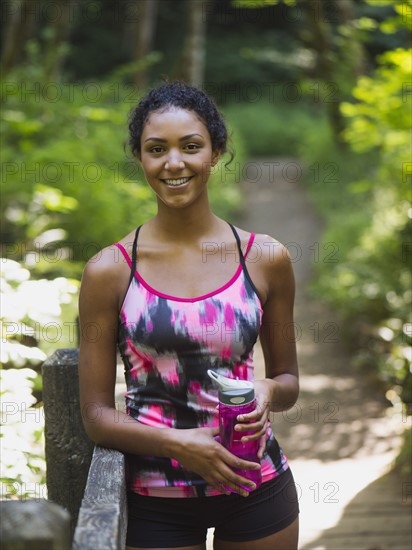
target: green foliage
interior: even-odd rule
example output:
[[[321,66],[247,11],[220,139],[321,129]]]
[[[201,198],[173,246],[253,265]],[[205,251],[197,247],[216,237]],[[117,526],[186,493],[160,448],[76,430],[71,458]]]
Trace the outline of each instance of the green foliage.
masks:
[[[410,207],[410,137],[409,128],[410,96],[404,88],[410,73],[411,51],[398,49],[380,56],[379,65],[373,76],[360,78],[353,92],[353,102],[342,103],[342,111],[348,121],[344,135],[353,152],[337,152],[326,146],[329,162],[335,163],[341,176],[334,182],[311,182],[312,193],[325,214],[328,226],[325,241],[338,243],[339,249],[339,262],[335,264],[319,264],[315,289],[319,296],[326,297],[343,315],[351,339],[358,349],[356,363],[378,373],[380,379],[389,385],[394,385],[396,395],[400,395],[404,402],[412,402],[410,390],[411,335],[410,331],[411,279],[410,256],[411,252]],[[321,163],[325,161],[325,156],[320,156]]]
[[[292,6],[296,4],[296,0],[232,0],[233,5],[238,7],[245,8],[257,8],[269,6],[278,4],[279,2],[283,2],[284,4]]]
[[[65,236],[55,244],[62,248],[71,248],[72,259],[84,261],[99,249],[130,230],[130,224],[137,224],[154,211],[154,202],[141,177],[134,169],[134,165],[122,152],[126,134],[126,122],[130,104],[115,97],[116,89],[105,83],[97,83],[74,86],[57,83],[30,82],[16,75],[14,87],[5,99],[2,114],[2,127],[8,138],[3,144],[3,158],[5,169],[2,212],[5,222],[5,232],[8,241],[26,243],[32,248],[45,232],[56,227],[64,230]],[[35,93],[22,98],[25,89],[34,89]],[[49,100],[53,93],[57,101]]]
[[[37,375],[35,371],[29,368],[11,369],[1,371],[1,396],[3,409],[1,446],[2,452],[2,471],[0,479],[2,499],[12,499],[33,498],[33,492],[34,488],[38,497],[45,498],[44,419],[43,407],[35,406],[36,400],[32,393]]]
[[[41,399],[42,382],[40,372],[41,364],[56,347],[73,347],[77,345],[76,325],[78,282],[61,277],[54,280],[33,280],[28,270],[20,264],[9,259],[1,258],[2,269],[1,282],[1,301],[2,305],[1,326],[2,345],[1,358],[3,369],[0,373],[2,402],[4,413],[2,417],[2,472],[1,477],[2,495],[8,498],[22,498],[33,493],[33,486],[43,490],[45,481],[44,436],[44,414]]]
[[[381,31],[387,34],[393,34],[404,28],[410,31],[412,20],[412,13],[411,8],[412,4],[410,0],[365,0],[366,4],[380,8],[387,6],[389,6],[394,10],[396,15],[385,19],[384,21],[380,23],[379,27]]]
[[[226,104],[235,101],[240,104],[252,100],[260,92],[266,93],[269,87],[284,81],[294,81],[298,79],[301,68],[302,50],[296,38],[285,30],[280,29],[276,34],[271,28],[260,31],[260,40],[257,45],[254,31],[246,28],[241,33],[233,35],[224,32],[218,33],[207,43],[207,58],[216,60],[211,64],[207,64],[205,73],[204,84],[205,91],[214,96],[219,103]],[[227,53],[221,55],[223,48]]]
[[[77,315],[77,298],[79,287],[79,280],[60,277],[52,280],[42,279],[34,279],[27,267],[10,259],[2,258],[1,291],[2,312],[1,316],[2,332],[2,363],[5,368],[35,368],[57,347],[73,347],[77,344],[75,319]]]
[[[236,130],[229,119],[226,122],[228,128],[229,142],[229,147],[233,150],[234,158],[230,161],[229,154],[224,154],[217,164],[212,170],[209,181],[208,190],[209,198],[213,211],[222,218],[230,220],[232,217],[240,212],[243,205],[239,184],[241,180],[242,169],[245,161],[246,155],[243,139],[237,128]]]
[[[408,80],[412,67],[411,56],[412,50],[397,49],[379,56],[378,60],[380,65],[373,78],[366,76],[360,78],[353,92],[356,103],[344,103],[341,108],[344,114],[350,121],[350,125],[345,134],[347,140],[356,152],[368,151],[374,147],[379,147],[386,160],[390,160],[400,167],[399,162],[406,160],[409,148],[408,130],[410,125],[408,115]]]
[[[225,111],[229,120],[235,122],[238,131],[241,135],[246,146],[248,155],[254,158],[269,156],[296,156],[296,149],[303,136],[309,134],[312,127],[318,122],[318,114],[300,101],[299,108],[296,107],[297,103],[284,103],[263,98],[259,101],[251,103],[233,103],[227,106]]]

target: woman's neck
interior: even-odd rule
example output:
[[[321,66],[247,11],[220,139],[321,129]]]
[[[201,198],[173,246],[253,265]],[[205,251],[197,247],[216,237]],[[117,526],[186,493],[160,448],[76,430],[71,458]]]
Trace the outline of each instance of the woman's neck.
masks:
[[[169,208],[161,203],[158,206],[157,215],[148,222],[152,233],[162,240],[175,241],[196,241],[208,234],[214,233],[219,231],[219,227],[223,221],[213,213],[208,202],[206,206],[200,207],[193,205],[187,208]]]

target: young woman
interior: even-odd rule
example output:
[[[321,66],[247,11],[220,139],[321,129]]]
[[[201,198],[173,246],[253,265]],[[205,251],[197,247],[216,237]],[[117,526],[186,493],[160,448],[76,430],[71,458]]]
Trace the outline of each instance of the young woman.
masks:
[[[81,344],[80,351],[80,390],[85,429],[96,444],[125,452],[128,466],[128,524],[127,549],[157,548],[204,549],[207,529],[213,526],[215,550],[296,550],[298,533],[298,501],[289,465],[270,428],[269,413],[289,409],[298,397],[298,371],[295,343],[281,337],[283,327],[293,322],[294,278],[287,250],[270,236],[249,234],[213,214],[208,199],[208,181],[212,168],[227,150],[227,132],[223,119],[212,100],[196,88],[175,81],[149,91],[133,111],[129,125],[131,150],[141,163],[148,183],[157,197],[157,215],[91,260],[85,268],[80,295]],[[253,381],[258,405],[253,412],[238,418],[237,430],[255,432],[246,439],[260,439],[260,464],[239,459],[218,442],[217,388],[207,374],[209,368],[224,376]],[[127,414],[115,413],[114,393],[117,345],[125,364]],[[264,353],[266,378],[254,381],[253,346],[259,336]],[[232,469],[261,469],[263,484],[258,487]],[[99,338],[87,339],[89,326],[98,327]]]

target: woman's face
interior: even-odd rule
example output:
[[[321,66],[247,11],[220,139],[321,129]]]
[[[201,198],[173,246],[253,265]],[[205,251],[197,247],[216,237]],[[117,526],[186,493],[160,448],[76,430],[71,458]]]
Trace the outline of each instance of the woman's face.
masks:
[[[183,208],[190,205],[201,195],[207,192],[207,183],[212,166],[216,163],[219,157],[218,153],[213,153],[209,131],[205,125],[193,111],[171,107],[164,111],[155,111],[151,113],[144,127],[141,138],[141,163],[147,180],[159,199],[167,206]]]

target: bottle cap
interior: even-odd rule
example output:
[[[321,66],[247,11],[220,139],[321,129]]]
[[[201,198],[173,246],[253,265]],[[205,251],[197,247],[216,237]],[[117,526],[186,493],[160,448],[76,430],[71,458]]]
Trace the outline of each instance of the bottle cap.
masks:
[[[208,370],[207,372],[210,378],[214,380],[219,385],[219,399],[222,403],[235,406],[250,403],[254,398],[254,386],[253,382],[244,380],[232,379],[218,374],[212,370]]]
[[[245,405],[253,401],[255,397],[253,388],[241,388],[243,389],[227,390],[223,390],[219,389],[219,401],[224,404],[228,405],[233,406]]]

